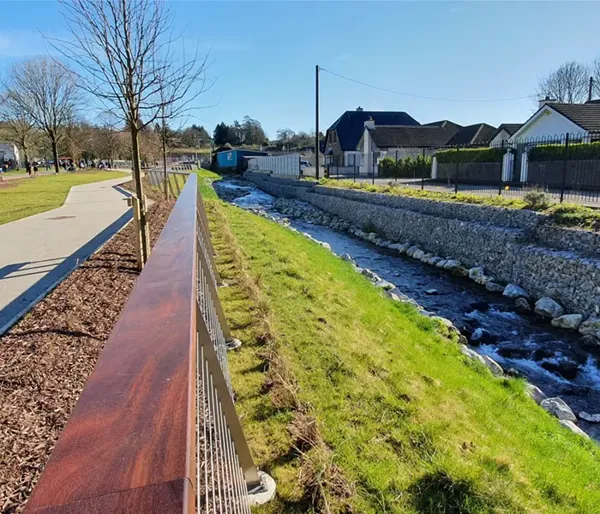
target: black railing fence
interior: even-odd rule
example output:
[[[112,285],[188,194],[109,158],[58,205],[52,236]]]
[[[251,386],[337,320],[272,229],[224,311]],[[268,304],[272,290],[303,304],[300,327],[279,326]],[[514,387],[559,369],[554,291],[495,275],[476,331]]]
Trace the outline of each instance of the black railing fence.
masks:
[[[360,181],[369,181],[375,184],[392,184],[429,190],[478,194],[523,195],[532,190],[541,190],[557,201],[570,201],[588,204],[600,203],[600,133],[573,133],[559,135],[500,141],[476,145],[447,146],[388,149],[363,153],[358,151],[324,157],[326,174],[332,179]]]

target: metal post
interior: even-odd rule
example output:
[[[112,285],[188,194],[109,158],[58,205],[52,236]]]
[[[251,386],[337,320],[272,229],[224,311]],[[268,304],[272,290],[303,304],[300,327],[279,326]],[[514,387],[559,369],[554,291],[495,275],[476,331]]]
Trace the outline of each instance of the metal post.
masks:
[[[565,142],[565,147],[563,163],[562,183],[561,190],[560,199],[560,203],[562,203],[564,199],[564,193],[566,182],[567,166],[569,146],[569,134],[567,132]]]
[[[459,152],[459,148],[457,145],[456,149],[457,155],[455,171],[455,194],[459,193],[458,192],[458,184],[459,164],[458,156]]]
[[[504,156],[504,152],[502,155],[502,164],[500,170],[500,176],[498,194],[500,196],[502,195],[503,175],[504,161],[505,163]],[[504,140],[502,140],[501,147],[502,151],[504,148]]]
[[[588,98],[588,102],[591,102],[592,98],[593,86],[594,79],[593,76],[590,76],[589,81]]]
[[[373,151],[371,152],[372,156],[372,184],[375,184],[375,152]]]
[[[421,190],[424,190],[425,178],[425,168],[426,170],[425,163],[426,163],[425,156],[425,148],[423,148],[422,151],[422,169],[421,176],[422,174],[421,186]]]
[[[315,92],[315,124],[315,176],[318,181],[319,177],[319,114],[319,67],[320,66],[316,65],[315,70],[316,74],[315,77],[315,85],[316,87]]]

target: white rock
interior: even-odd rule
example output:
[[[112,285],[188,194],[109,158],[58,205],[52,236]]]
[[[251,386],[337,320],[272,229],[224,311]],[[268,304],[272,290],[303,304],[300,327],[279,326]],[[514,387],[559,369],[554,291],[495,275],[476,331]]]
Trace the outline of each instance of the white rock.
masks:
[[[585,438],[588,439],[590,438],[588,434],[586,433],[573,422],[574,421],[560,419],[559,422],[561,425],[569,429],[576,434]]]
[[[483,357],[473,350],[469,348],[466,345],[462,344],[459,347],[460,351],[466,356],[475,360],[479,361],[481,364],[486,365],[485,361],[484,361]]]
[[[579,326],[579,332],[583,335],[592,335],[600,338],[600,318],[596,317],[590,317]]]
[[[564,311],[563,307],[551,298],[547,297],[543,297],[536,302],[534,310],[539,315],[550,318],[557,318],[563,315]]]
[[[491,292],[498,293],[502,293],[504,290],[504,286],[495,282],[491,281],[490,281],[485,284],[486,289]]]
[[[398,243],[393,243],[388,246],[389,250],[390,249],[398,251],[403,245],[404,244]]]
[[[584,411],[580,411],[582,412],[579,412],[579,418],[591,423],[600,423],[600,414],[590,414]]]
[[[380,278],[374,272],[367,268],[363,268],[365,269],[362,269],[361,274],[372,280],[377,280]]]
[[[574,330],[577,330],[581,324],[583,320],[583,316],[580,314],[568,314],[552,319],[551,324],[556,327]]]
[[[474,267],[469,269],[469,271],[468,275],[470,279],[474,280],[479,277],[484,275],[484,268],[482,267]]]
[[[385,280],[381,279],[375,283],[375,286],[382,289],[387,290],[391,290],[397,287],[393,284]]]
[[[513,284],[508,284],[504,290],[503,295],[515,299],[521,297],[528,299],[531,296],[525,290],[517,285]]]
[[[320,242],[319,244],[326,249],[330,251],[331,251],[331,247],[329,243],[325,242]]]
[[[490,357],[486,355],[482,355],[485,364],[495,376],[503,376],[503,370],[501,366],[494,360]]]
[[[342,261],[343,260],[349,262],[354,265],[356,265],[356,263],[352,257],[347,253],[346,253],[341,256]]]
[[[440,262],[439,260],[435,266],[439,268],[443,268],[446,264],[448,261],[445,259],[441,259]]]
[[[381,240],[378,242],[378,246],[386,248],[389,248],[390,244],[392,244],[391,241],[387,240]]]
[[[421,260],[424,257],[425,253],[423,250],[419,249],[418,250],[412,253],[411,257],[417,260]]]
[[[450,259],[451,260],[447,260],[443,267],[443,269],[451,271],[452,270],[461,266],[459,261]]]
[[[540,406],[549,412],[555,415],[558,419],[571,421],[575,421],[576,417],[571,409],[561,398],[557,397],[554,397],[545,399],[540,402]]]
[[[406,254],[411,257],[412,257],[415,252],[420,250],[418,246],[411,246],[411,247],[407,249]]]
[[[442,259],[441,257],[436,256],[431,258],[426,262],[429,264],[433,266],[437,265]]]
[[[534,400],[538,404],[539,404],[548,397],[545,394],[541,389],[534,385],[526,382],[525,386],[525,390],[526,394]]]
[[[372,233],[368,233],[366,238],[370,241],[373,242],[374,242],[379,239],[378,235],[376,233],[370,232]]]
[[[412,245],[409,243],[404,243],[398,248],[398,252],[402,254],[405,254],[407,251]]]

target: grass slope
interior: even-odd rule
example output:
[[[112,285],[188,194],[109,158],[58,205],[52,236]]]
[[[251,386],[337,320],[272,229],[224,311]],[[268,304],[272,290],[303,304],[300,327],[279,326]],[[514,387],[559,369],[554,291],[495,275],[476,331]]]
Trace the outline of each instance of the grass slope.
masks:
[[[600,513],[600,448],[594,443],[573,435],[525,396],[520,380],[494,378],[487,370],[463,358],[454,343],[441,336],[437,325],[410,306],[390,301],[347,264],[323,248],[274,223],[231,206],[208,201],[221,274],[231,286],[220,291],[233,330],[246,344],[230,358],[234,387],[238,396],[237,407],[259,466],[273,475],[278,484],[279,498],[260,512],[313,512],[492,513],[523,512]],[[265,355],[264,312],[268,317],[278,358],[283,361],[299,404],[314,417],[330,461],[312,466],[309,484],[332,488],[331,468],[342,474],[351,492],[345,496],[326,490],[318,499],[314,488],[307,487],[306,466],[310,464],[310,452],[300,447],[294,434],[295,406],[283,406],[273,394],[271,363]],[[254,283],[255,295],[248,294],[248,283]]]
[[[8,182],[0,186],[0,224],[2,224],[43,212],[62,206],[71,187],[84,184],[122,177],[126,177],[125,173],[112,171],[86,172],[65,173],[58,176],[53,175],[41,176],[34,178]]]

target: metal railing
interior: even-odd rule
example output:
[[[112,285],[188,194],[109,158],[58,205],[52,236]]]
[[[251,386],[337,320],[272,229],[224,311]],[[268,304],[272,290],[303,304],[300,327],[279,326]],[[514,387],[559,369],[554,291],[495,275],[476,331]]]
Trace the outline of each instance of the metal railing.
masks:
[[[134,288],[26,507],[26,513],[49,512],[56,514],[91,512],[122,513],[249,513],[248,493],[260,487],[261,482],[235,410],[226,354],[230,334],[217,293],[219,277],[215,267],[206,211],[197,189],[197,176],[188,176],[171,214],[149,259]]]

